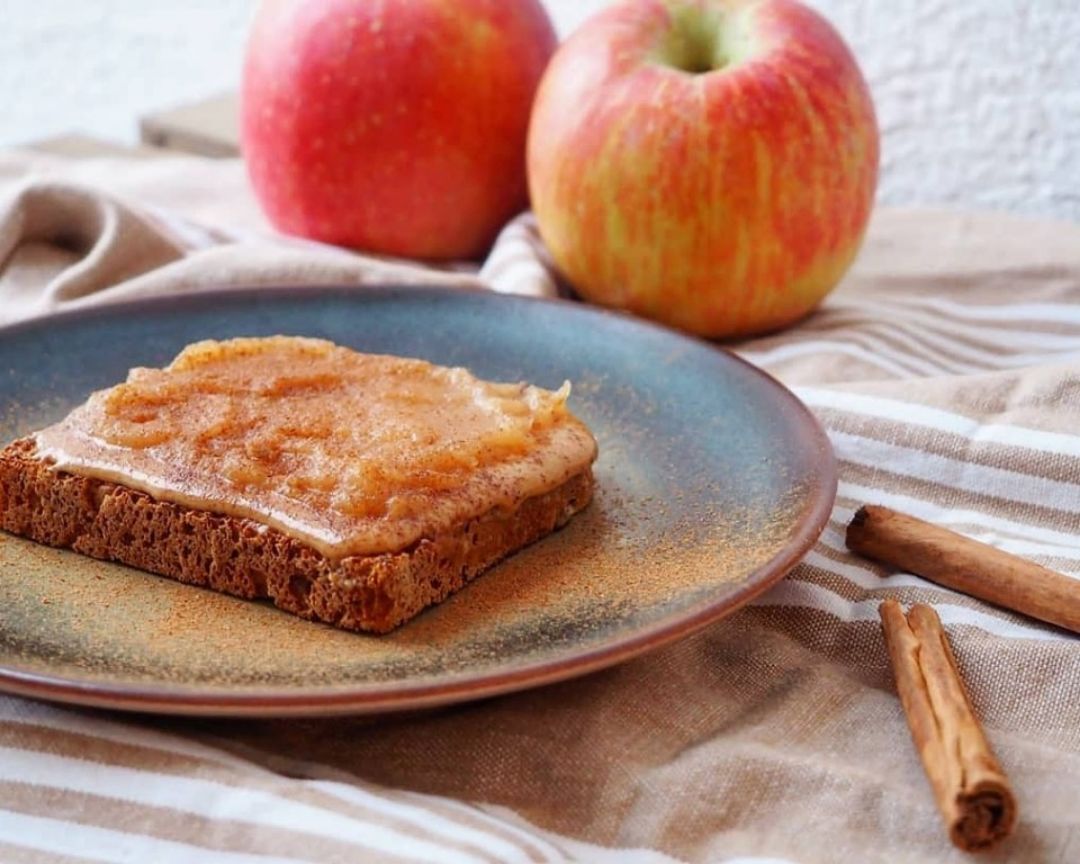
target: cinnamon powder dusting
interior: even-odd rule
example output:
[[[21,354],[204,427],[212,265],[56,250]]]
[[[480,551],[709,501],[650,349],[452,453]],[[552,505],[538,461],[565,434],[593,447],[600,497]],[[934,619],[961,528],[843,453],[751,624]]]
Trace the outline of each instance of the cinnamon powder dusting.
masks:
[[[644,629],[662,626],[711,605],[720,603],[785,547],[807,501],[807,491],[779,476],[777,466],[765,462],[740,469],[737,489],[706,450],[693,450],[693,433],[656,436],[657,410],[629,393],[625,400],[591,399],[604,382],[576,382],[575,405],[600,442],[593,503],[561,530],[501,563],[447,600],[389,635],[376,637],[346,632],[297,619],[266,604],[242,600],[13,538],[0,547],[0,604],[7,610],[0,638],[0,658],[21,658],[22,665],[47,662],[50,672],[69,667],[82,676],[107,680],[168,682],[180,687],[218,688],[229,693],[252,688],[352,688],[439,679],[517,668],[596,649]]]

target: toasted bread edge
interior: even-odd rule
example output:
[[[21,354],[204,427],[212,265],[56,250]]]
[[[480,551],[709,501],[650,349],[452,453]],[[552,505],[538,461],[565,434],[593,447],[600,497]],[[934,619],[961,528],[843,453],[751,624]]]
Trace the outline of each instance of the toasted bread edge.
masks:
[[[186,583],[248,599],[269,599],[281,610],[348,630],[386,633],[443,600],[503,558],[559,528],[591,501],[594,483],[590,467],[548,493],[526,499],[514,511],[492,510],[398,552],[330,560],[312,547],[277,530],[248,519],[207,512],[156,499],[135,489],[57,470],[37,455],[33,438],[21,438],[0,451],[0,529],[43,543],[100,559],[114,561]]]

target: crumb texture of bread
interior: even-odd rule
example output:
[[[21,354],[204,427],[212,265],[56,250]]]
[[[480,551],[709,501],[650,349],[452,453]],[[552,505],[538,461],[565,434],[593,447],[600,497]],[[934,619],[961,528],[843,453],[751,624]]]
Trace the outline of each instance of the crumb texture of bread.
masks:
[[[308,545],[252,520],[187,508],[120,485],[58,471],[38,456],[33,438],[21,438],[0,451],[0,529],[52,546],[70,549],[95,558],[119,562],[187,583],[249,599],[267,598],[284,611],[349,630],[385,633],[444,599],[503,558],[559,528],[592,500],[593,478],[589,467],[550,492],[525,499],[515,510],[491,510],[435,536],[423,538],[401,552],[329,559]]]

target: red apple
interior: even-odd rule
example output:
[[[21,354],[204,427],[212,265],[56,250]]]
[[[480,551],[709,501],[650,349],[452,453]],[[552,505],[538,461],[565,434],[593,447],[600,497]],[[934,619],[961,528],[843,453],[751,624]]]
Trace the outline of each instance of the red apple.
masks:
[[[741,336],[780,328],[806,315],[837,284],[859,247],[870,212],[877,179],[878,133],[871,97],[855,60],[837,32],[819,15],[794,0],[625,0],[586,22],[555,54],[537,92],[528,141],[529,184],[540,232],[559,268],[584,297],[711,337]]]
[[[557,40],[540,0],[265,0],[256,13],[247,49],[242,88],[242,139],[252,186],[272,223],[283,232],[375,252],[432,259],[468,258],[483,254],[505,221],[527,206],[524,153],[529,114],[536,87]]]

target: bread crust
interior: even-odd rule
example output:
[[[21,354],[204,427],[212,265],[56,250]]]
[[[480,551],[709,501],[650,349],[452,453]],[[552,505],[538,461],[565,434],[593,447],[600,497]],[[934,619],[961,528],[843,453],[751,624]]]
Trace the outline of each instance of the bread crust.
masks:
[[[129,565],[183,582],[250,599],[268,599],[284,611],[349,630],[385,633],[439,602],[503,558],[560,527],[591,501],[594,483],[590,467],[548,493],[530,498],[511,511],[493,510],[395,553],[351,556],[335,561],[280,531],[248,519],[212,513],[158,500],[129,487],[59,471],[37,455],[33,438],[20,438],[0,451],[0,529],[46,544]]]

